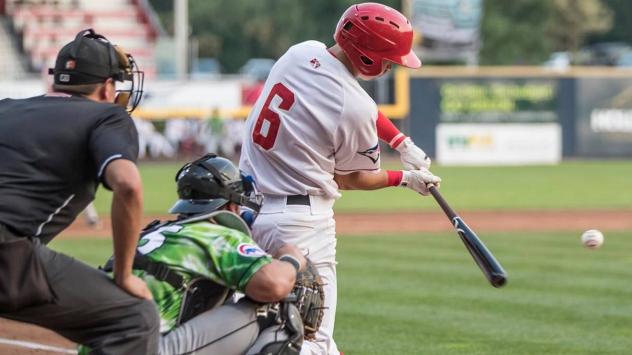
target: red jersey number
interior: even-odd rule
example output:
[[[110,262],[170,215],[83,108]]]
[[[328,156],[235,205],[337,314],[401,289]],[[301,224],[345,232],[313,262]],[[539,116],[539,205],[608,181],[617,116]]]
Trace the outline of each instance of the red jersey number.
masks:
[[[294,103],[295,99],[294,94],[285,86],[281,83],[278,83],[273,86],[259,115],[255,124],[252,136],[253,141],[265,149],[268,150],[274,146],[281,123],[280,115],[273,111],[270,107],[271,102],[275,96],[279,96],[282,100],[277,109],[288,111]]]

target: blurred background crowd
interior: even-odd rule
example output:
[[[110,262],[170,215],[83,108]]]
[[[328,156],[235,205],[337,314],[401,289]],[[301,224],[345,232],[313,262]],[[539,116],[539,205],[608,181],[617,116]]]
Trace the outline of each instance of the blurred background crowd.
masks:
[[[311,39],[332,44],[332,31],[341,13],[354,1],[350,0],[297,1],[293,0],[107,0],[0,0],[0,97],[25,97],[43,93],[51,83],[46,70],[52,66],[57,51],[81,29],[92,27],[133,54],[147,74],[145,99],[134,116],[141,138],[141,156],[147,159],[177,159],[212,151],[234,157],[238,155],[245,117],[261,91],[263,82],[276,59],[292,44]],[[400,9],[409,16],[416,30],[415,47],[425,66],[420,73],[437,66],[449,68],[477,68],[492,66],[534,67],[561,73],[577,66],[593,66],[625,69],[632,66],[632,24],[627,17],[632,11],[632,1],[623,0],[382,0],[384,4]],[[397,97],[395,80],[392,76],[362,84],[379,104],[392,104]],[[601,111],[599,116],[622,127],[632,126],[632,113]],[[415,129],[408,111],[394,115],[403,130]],[[558,95],[564,95],[563,82],[553,84],[553,107],[563,101]],[[453,120],[448,109],[440,122]],[[524,77],[543,76],[530,70]],[[442,96],[441,109],[451,102]],[[414,102],[418,94],[412,92],[409,99]],[[524,103],[524,97],[518,97],[518,106]],[[454,77],[453,71],[443,77]],[[617,76],[610,71],[605,76]]]

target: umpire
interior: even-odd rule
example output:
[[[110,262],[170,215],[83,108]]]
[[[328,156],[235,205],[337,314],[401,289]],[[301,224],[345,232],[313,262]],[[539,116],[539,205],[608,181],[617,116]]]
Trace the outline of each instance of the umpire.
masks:
[[[52,330],[71,340],[91,347],[96,354],[154,354],[158,352],[159,318],[150,293],[144,282],[130,273],[140,227],[143,201],[141,179],[135,163],[138,152],[138,137],[131,118],[123,106],[133,109],[141,98],[143,77],[132,57],[90,29],[80,32],[74,40],[62,48],[56,59],[53,90],[47,95],[17,100],[7,99],[0,101],[0,316],[39,325]],[[113,282],[106,274],[65,255],[50,249],[45,245],[70,224],[94,197],[99,182],[113,193],[111,211],[115,261]],[[116,90],[115,80],[127,85],[127,90]]]

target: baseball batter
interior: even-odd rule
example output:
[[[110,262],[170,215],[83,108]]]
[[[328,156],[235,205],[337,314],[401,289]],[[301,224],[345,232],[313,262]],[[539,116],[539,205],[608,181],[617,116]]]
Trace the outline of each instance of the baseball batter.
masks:
[[[393,63],[412,68],[421,67],[420,59],[411,51],[413,35],[412,26],[400,12],[375,2],[352,5],[341,17],[334,35],[336,44],[329,48],[317,41],[308,41],[293,46],[277,61],[267,80],[262,94],[248,117],[240,164],[243,170],[254,177],[265,196],[265,203],[253,228],[254,239],[267,250],[279,240],[299,246],[316,264],[325,282],[325,317],[315,340],[304,342],[301,354],[339,354],[338,349],[332,337],[337,300],[335,225],[332,208],[342,189],[372,190],[392,186],[404,186],[427,196],[427,184],[439,185],[441,179],[429,172],[430,161],[424,152],[405,136],[377,109],[377,105],[358,83],[356,78],[368,80],[385,74]],[[399,151],[406,171],[385,171],[380,169],[380,153],[378,137]]]

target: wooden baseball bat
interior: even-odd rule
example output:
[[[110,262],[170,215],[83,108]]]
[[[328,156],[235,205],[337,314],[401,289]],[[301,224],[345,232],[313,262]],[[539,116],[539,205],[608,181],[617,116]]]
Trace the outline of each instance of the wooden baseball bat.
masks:
[[[499,288],[503,286],[507,283],[507,274],[503,268],[490,251],[478,237],[476,234],[449,205],[439,192],[435,186],[430,186],[429,191],[452,223],[465,246],[470,253],[476,263],[480,268],[487,279],[493,287]]]

